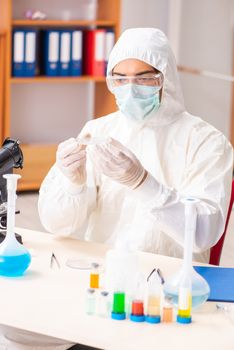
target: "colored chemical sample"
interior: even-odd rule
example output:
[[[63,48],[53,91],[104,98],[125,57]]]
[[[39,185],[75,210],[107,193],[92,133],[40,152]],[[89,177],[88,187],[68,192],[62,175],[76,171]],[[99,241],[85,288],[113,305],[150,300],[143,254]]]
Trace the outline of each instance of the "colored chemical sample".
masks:
[[[160,314],[160,297],[151,295],[151,296],[148,297],[147,310],[147,314],[153,316],[161,315]]]
[[[125,293],[123,292],[114,292],[113,297],[113,304],[112,311],[111,315],[112,319],[119,320],[123,320],[126,318],[125,307]]]
[[[133,300],[132,303],[132,313],[130,315],[130,320],[134,322],[143,322],[145,321],[144,310],[143,301],[141,300]]]
[[[180,288],[179,295],[179,300],[178,315],[184,317],[190,317],[191,315],[191,311],[192,301],[191,294],[187,288]]]
[[[163,317],[163,322],[169,323],[173,321],[173,307],[171,306],[164,306],[163,309],[163,314],[162,319]]]
[[[23,275],[25,271],[28,267],[31,261],[31,257],[29,253],[26,252],[25,254],[6,256],[4,255],[0,257],[1,258],[0,269],[0,276],[17,277]]]
[[[143,315],[144,313],[143,301],[139,300],[133,300],[132,303],[132,314],[135,315]]]
[[[109,306],[109,293],[106,291],[101,291],[101,292],[98,299],[97,310],[98,315],[102,317],[108,317],[110,313]]]
[[[169,298],[165,297],[164,302],[162,313],[162,321],[168,323],[172,322],[173,320],[173,303],[171,298]]]
[[[91,289],[91,288],[87,290],[86,301],[86,312],[88,315],[92,315],[95,314],[96,302],[96,300],[95,289]]]
[[[99,265],[96,263],[92,263],[92,267],[90,275],[90,288],[99,288]]]
[[[178,308],[177,322],[182,323],[191,323],[192,318],[191,317],[191,308],[192,304],[191,289],[189,288],[184,287],[180,287],[179,291],[179,295]]]
[[[112,311],[115,313],[121,313],[125,312],[125,293],[121,292],[115,292],[113,296],[113,307]]]

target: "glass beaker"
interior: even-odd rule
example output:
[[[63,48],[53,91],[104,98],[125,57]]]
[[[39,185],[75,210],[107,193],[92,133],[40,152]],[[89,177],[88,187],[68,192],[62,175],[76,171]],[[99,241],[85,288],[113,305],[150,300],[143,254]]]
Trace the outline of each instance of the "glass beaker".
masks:
[[[174,275],[169,278],[166,282],[164,286],[164,292],[166,297],[171,299],[174,306],[178,306],[178,298],[179,290],[182,285],[186,281],[190,281],[191,285],[192,299],[192,308],[195,308],[204,303],[207,299],[209,295],[210,291],[209,285],[203,277],[195,271],[192,265],[192,255],[193,247],[194,235],[196,231],[196,225],[197,215],[196,204],[198,203],[198,199],[192,198],[185,198],[183,201],[185,208],[185,226],[184,249],[184,256],[182,266],[180,270]]]
[[[22,176],[14,174],[6,174],[2,176],[7,179],[7,227],[6,236],[4,240],[0,245],[0,276],[14,277],[23,275],[25,271],[28,267],[31,261],[31,256],[26,248],[21,244],[17,240],[15,236],[15,208],[16,194],[17,180]]]

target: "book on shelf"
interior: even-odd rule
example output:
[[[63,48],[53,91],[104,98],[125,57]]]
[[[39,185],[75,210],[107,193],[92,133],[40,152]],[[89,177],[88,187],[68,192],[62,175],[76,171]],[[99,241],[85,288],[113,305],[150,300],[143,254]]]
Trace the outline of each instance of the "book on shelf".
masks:
[[[13,43],[12,48],[13,46],[12,55],[12,75],[16,77],[34,77],[36,74],[36,67],[37,69],[36,60],[36,49],[37,35],[37,31],[33,29],[21,30],[22,29],[17,29],[13,31]]]
[[[113,29],[94,29],[90,30],[78,28],[61,29],[58,28],[54,29],[47,29],[39,30],[29,29],[25,30],[19,29],[15,29],[13,33],[12,77],[32,77],[37,76],[60,77],[78,76],[87,75],[97,77],[105,77],[107,63],[110,52],[114,44],[115,38]]]

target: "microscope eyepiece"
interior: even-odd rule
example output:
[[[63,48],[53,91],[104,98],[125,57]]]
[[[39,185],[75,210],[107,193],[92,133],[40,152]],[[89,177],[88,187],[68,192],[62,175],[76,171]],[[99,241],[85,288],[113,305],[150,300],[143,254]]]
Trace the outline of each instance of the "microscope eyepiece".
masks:
[[[3,174],[9,169],[16,168],[22,168],[23,166],[23,154],[19,146],[19,140],[14,140],[10,138],[7,138],[3,143],[1,148],[0,149],[0,173]]]

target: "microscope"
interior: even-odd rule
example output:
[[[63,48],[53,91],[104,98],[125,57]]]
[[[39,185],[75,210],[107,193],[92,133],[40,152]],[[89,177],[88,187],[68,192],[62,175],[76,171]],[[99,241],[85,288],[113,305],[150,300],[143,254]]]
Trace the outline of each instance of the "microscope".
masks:
[[[23,164],[23,155],[22,151],[19,146],[19,140],[15,140],[10,138],[6,138],[2,145],[0,149],[0,242],[4,240],[6,234],[7,218],[7,186],[6,179],[4,179],[2,175],[6,174],[10,174],[13,172],[13,168],[21,168],[22,170]],[[19,242],[22,243],[21,236],[16,233],[16,237]],[[16,214],[20,213],[16,210]]]

